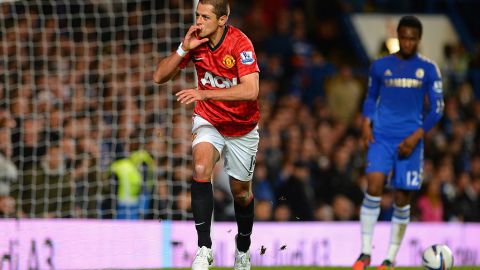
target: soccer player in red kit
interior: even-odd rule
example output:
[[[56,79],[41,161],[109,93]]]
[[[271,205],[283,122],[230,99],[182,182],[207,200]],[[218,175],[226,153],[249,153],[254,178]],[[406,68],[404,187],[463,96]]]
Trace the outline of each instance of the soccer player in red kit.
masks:
[[[238,228],[238,232],[235,238],[236,244],[234,269],[250,270],[250,255],[249,251],[254,215],[254,205],[251,181],[254,168],[259,139],[258,127],[259,111],[257,98],[259,90],[259,71],[253,46],[249,38],[238,29],[226,24],[229,13],[229,5],[227,0],[199,0],[196,11],[196,24],[190,27],[177,51],[160,61],[154,74],[154,82],[165,83],[175,76],[179,70],[185,67],[190,60],[194,62],[198,78],[198,88],[185,89],[176,93],[177,100],[186,104],[197,102],[194,111],[192,133],[194,139],[192,144],[194,173],[191,187],[192,207],[198,238],[198,250],[192,264],[192,270],[206,270],[213,262],[210,231],[213,209],[212,170],[222,154],[225,160],[224,168],[230,177],[230,185],[234,200],[235,215]]]

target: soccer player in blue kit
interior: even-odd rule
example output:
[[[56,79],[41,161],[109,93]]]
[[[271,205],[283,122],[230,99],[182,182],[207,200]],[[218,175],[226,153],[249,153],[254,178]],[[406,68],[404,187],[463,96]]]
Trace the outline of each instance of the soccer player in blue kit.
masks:
[[[364,270],[370,263],[373,231],[380,212],[380,203],[385,181],[394,189],[394,210],[393,214],[390,241],[386,258],[377,269],[382,270],[388,270],[392,269],[410,218],[410,204],[412,192],[420,189],[422,183],[423,165],[423,137],[440,119],[443,113],[444,105],[440,72],[436,64],[417,53],[417,49],[422,35],[422,25],[418,18],[411,16],[403,16],[399,22],[397,32],[400,48],[398,52],[379,59],[372,63],[369,76],[368,93],[363,106],[363,114],[364,118],[362,134],[364,142],[368,147],[366,170],[368,186],[361,208],[360,216],[361,230],[361,254],[353,266],[353,270]]]

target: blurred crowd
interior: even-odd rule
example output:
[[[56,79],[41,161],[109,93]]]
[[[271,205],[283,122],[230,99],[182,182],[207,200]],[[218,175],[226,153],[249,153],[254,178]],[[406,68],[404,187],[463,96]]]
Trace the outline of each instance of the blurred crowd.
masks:
[[[173,93],[196,83],[193,68],[189,67],[172,83],[158,86],[152,83],[152,74],[158,60],[174,50],[193,20],[192,1],[139,1],[104,3],[59,1],[47,4],[42,1],[0,3],[0,71],[0,217],[33,217],[147,219],[191,219],[189,183],[191,179],[191,107],[176,103]],[[253,40],[261,72],[260,90],[261,138],[254,176],[255,218],[262,221],[356,220],[366,186],[364,167],[365,150],[360,142],[361,106],[365,93],[368,68],[358,60],[347,37],[342,15],[359,8],[357,4],[371,5],[370,1],[307,1],[281,0],[243,1],[231,1],[230,23],[243,30]],[[445,44],[445,60],[439,64],[443,74],[445,98],[445,117],[426,137],[423,186],[413,202],[413,221],[480,221],[480,97],[475,90],[474,72],[480,69],[480,51],[470,53],[460,44]],[[228,186],[228,178],[223,171],[220,162],[215,171],[215,220],[233,220],[233,205]],[[382,201],[381,220],[389,220],[393,212],[391,191],[387,189]]]

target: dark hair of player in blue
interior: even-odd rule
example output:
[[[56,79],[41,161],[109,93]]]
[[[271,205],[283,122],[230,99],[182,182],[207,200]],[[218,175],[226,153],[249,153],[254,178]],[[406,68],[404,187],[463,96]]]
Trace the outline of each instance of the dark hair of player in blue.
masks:
[[[410,27],[415,28],[417,29],[419,33],[419,37],[423,36],[422,35],[422,31],[423,29],[422,24],[418,18],[414,16],[410,15],[406,16],[404,16],[401,18],[397,27],[397,33],[398,33],[401,27]]]

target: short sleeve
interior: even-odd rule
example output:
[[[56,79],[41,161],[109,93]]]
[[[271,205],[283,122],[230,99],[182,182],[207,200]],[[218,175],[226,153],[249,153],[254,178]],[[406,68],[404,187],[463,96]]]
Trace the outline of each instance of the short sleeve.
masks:
[[[255,52],[253,46],[251,42],[247,37],[243,37],[238,41],[234,51],[235,53],[235,59],[237,64],[238,74],[239,78],[252,73],[260,71],[258,66]]]

